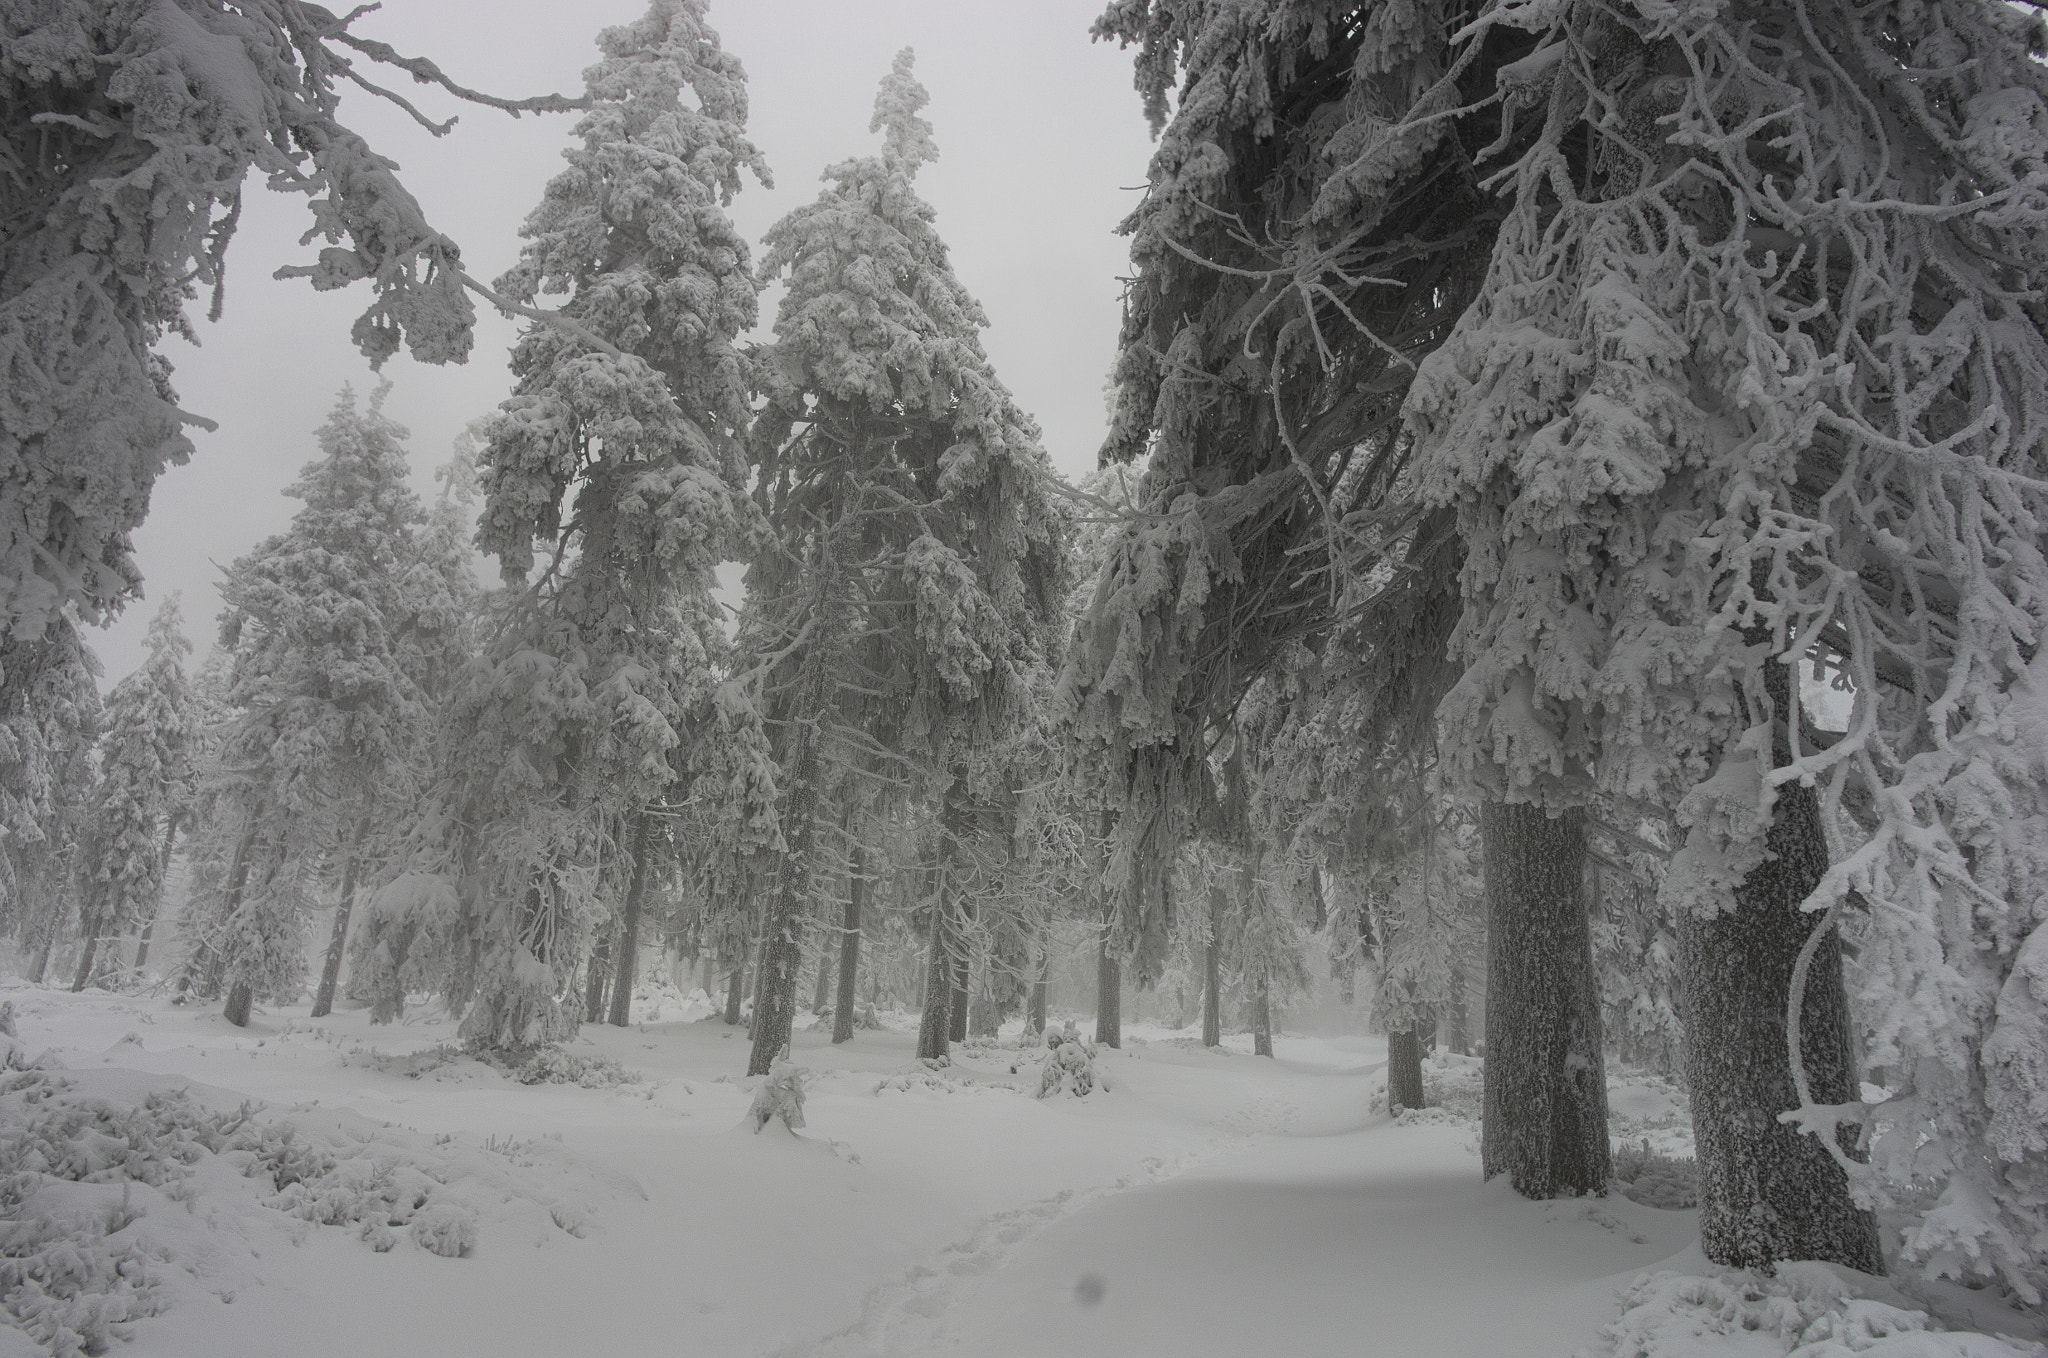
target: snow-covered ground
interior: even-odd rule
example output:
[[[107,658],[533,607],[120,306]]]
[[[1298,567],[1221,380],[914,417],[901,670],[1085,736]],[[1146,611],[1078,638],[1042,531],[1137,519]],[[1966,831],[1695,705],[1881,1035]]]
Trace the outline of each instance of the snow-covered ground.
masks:
[[[88,1345],[95,1315],[136,1354],[199,1358],[389,1354],[978,1355],[1570,1355],[1748,1358],[1752,1355],[2009,1358],[2029,1345],[1913,1333],[1915,1301],[1815,1266],[1774,1281],[1714,1274],[1692,1247],[1693,1215],[1627,1199],[1530,1203],[1476,1172],[1476,1064],[1446,1057],[1429,1071],[1441,1107],[1389,1118],[1377,1108],[1385,1055],[1378,1037],[1280,1037],[1275,1061],[1140,1026],[1097,1062],[1108,1089],[1039,1102],[1037,1051],[971,1044],[940,1072],[914,1063],[910,1021],[833,1049],[821,1030],[798,1033],[793,1058],[813,1072],[803,1133],[748,1130],[744,1038],[681,996],[649,999],[635,1028],[589,1027],[556,1072],[589,1082],[523,1084],[452,1050],[452,1025],[432,1016],[375,1029],[361,1012],[260,1014],[246,1031],[166,1000],[3,986],[30,1070],[0,1078],[0,1258],[14,1263],[12,1309],[69,1319]],[[1614,1082],[1617,1140],[1684,1152],[1683,1110],[1660,1082],[1622,1075]],[[0,1357],[43,1350],[0,1326]]]

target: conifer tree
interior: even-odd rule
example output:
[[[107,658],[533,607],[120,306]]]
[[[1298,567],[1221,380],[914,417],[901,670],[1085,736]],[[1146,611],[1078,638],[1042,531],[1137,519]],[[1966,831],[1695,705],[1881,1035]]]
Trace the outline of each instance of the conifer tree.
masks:
[[[403,429],[381,413],[387,383],[361,411],[347,388],[318,434],[322,454],[286,492],[305,501],[289,528],[236,561],[224,579],[221,643],[233,659],[225,698],[232,714],[213,775],[212,832],[233,845],[210,930],[233,1022],[245,1023],[254,997],[293,995],[300,985],[302,917],[333,868],[351,895],[376,831],[416,794],[434,692],[464,658],[461,610],[445,572],[424,560],[424,510],[408,483]]]
[[[456,244],[433,229],[387,160],[339,120],[340,85],[352,81],[396,103],[437,134],[449,130],[364,78],[362,66],[388,65],[465,100],[517,113],[573,107],[557,95],[510,102],[462,88],[429,62],[349,31],[363,9],[339,17],[319,5],[265,0],[227,5],[208,0],[107,4],[100,0],[49,0],[0,11],[0,157],[15,205],[0,224],[0,607],[0,633],[16,648],[65,643],[59,617],[67,605],[78,621],[99,622],[135,594],[140,578],[128,544],[162,468],[191,454],[180,411],[157,343],[166,333],[193,334],[183,306],[194,281],[212,286],[212,315],[220,314],[225,262],[249,172],[259,171],[272,189],[307,195],[322,248],[315,263],[283,270],[325,291],[369,279],[376,298],[354,326],[355,343],[375,365],[404,345],[426,363],[464,360],[474,319]],[[0,687],[31,677],[18,649]]]
[[[780,732],[785,852],[772,902],[749,1072],[762,1074],[787,1040],[827,761],[876,757],[932,786],[940,806],[939,884],[933,900],[933,976],[955,960],[980,792],[969,783],[978,760],[1017,720],[1030,666],[1046,654],[1062,588],[1063,532],[1046,496],[1050,471],[1035,427],[996,378],[976,336],[987,317],[952,272],[930,208],[914,191],[916,172],[937,155],[907,48],[882,83],[870,129],[883,133],[882,153],[830,166],[825,192],[769,229],[761,278],[788,281],[771,342],[757,359],[768,404],[753,429],[762,498],[776,540],[751,570],[744,646]],[[936,986],[928,997],[927,1023],[949,1011]]]
[[[74,913],[74,854],[82,817],[93,787],[92,751],[102,719],[98,662],[69,615],[58,618],[44,643],[28,647],[0,638],[0,666],[13,666],[20,683],[0,688],[0,926],[27,953],[29,979],[41,984],[53,951]]]
[[[100,947],[133,925],[148,926],[157,916],[177,818],[191,781],[196,714],[183,664],[192,647],[183,634],[178,594],[172,593],[152,618],[145,643],[147,656],[142,667],[116,685],[105,704],[99,748],[99,775],[86,816],[81,839],[82,950],[73,990],[83,990],[94,975]]]
[[[746,763],[759,723],[734,693],[717,691],[726,643],[713,594],[717,564],[746,555],[755,519],[741,489],[745,463],[739,437],[751,413],[738,337],[755,323],[757,290],[746,244],[724,212],[746,172],[768,182],[760,153],[747,141],[745,73],[705,21],[703,0],[655,0],[641,20],[599,34],[600,60],[585,71],[587,111],[559,173],[524,226],[521,261],[497,283],[501,294],[524,306],[551,292],[569,294],[557,315],[528,329],[514,350],[515,393],[484,426],[482,549],[498,558],[507,583],[477,663],[465,670],[451,703],[447,768],[407,850],[410,870],[378,895],[373,953],[386,976],[426,968],[464,1018],[464,1036],[489,1048],[525,1048],[573,1033],[582,1006],[562,1002],[611,912],[605,883],[644,887],[648,873],[605,869],[630,857],[646,814],[684,772],[686,730]],[[728,763],[727,791],[760,790]],[[758,830],[742,806],[735,821]]]

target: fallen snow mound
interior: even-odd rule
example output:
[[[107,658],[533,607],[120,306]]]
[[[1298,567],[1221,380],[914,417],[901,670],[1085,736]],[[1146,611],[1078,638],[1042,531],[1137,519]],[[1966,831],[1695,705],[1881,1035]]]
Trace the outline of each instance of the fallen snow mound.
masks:
[[[1931,1318],[1884,1280],[1822,1262],[1781,1263],[1772,1278],[1747,1270],[1721,1269],[1707,1276],[1664,1270],[1638,1277],[1622,1297],[1623,1312],[1605,1331],[1613,1358],[1850,1358],[2034,1358],[2041,1350],[2024,1350],[1981,1333],[1946,1333],[1934,1328]]]

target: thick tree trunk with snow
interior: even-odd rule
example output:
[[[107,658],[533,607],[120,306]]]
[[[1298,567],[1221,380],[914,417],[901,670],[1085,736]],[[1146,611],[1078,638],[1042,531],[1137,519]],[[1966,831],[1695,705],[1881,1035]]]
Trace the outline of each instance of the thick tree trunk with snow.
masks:
[[[608,1018],[611,1025],[623,1027],[629,1024],[631,999],[637,972],[637,940],[648,874],[652,817],[643,809],[637,814],[632,847],[633,865],[619,934]]]
[[[841,931],[833,1035],[834,1045],[850,1041],[853,1036],[863,908],[866,883],[863,849],[855,845],[849,865],[848,888]]]
[[[43,983],[54,946],[55,930],[52,926],[45,929],[42,939],[37,949],[27,978],[31,983],[39,986]]]
[[[105,926],[101,912],[95,909],[87,918],[81,945],[81,954],[72,989],[73,994],[82,992],[90,981],[100,933]]]
[[[1687,1067],[1699,1168],[1700,1246],[1711,1260],[1738,1267],[1767,1268],[1780,1260],[1823,1260],[1874,1273],[1885,1271],[1874,1219],[1850,1200],[1846,1174],[1818,1140],[1778,1121],[1799,1103],[1791,1073],[1785,1021],[1796,959],[1821,918],[1799,909],[1827,871],[1827,852],[1817,792],[1794,782],[1780,787],[1766,841],[1767,858],[1736,890],[1734,908],[1711,919],[1683,918],[1677,923],[1686,1003]],[[1843,1104],[1859,1097],[1838,935],[1832,928],[1816,947],[1806,973],[1800,1017],[1801,1057],[1815,1104]],[[1790,669],[1773,661],[1765,679],[1778,712],[1791,711]],[[1780,725],[1778,760],[1791,755]],[[1842,1133],[1845,1147],[1856,1135],[1851,1127]]]
[[[1224,919],[1224,890],[1219,886],[1211,886],[1209,902],[1208,934],[1205,946],[1202,1023],[1202,1042],[1206,1048],[1220,1047],[1221,1025],[1220,1002],[1221,936]]]
[[[1105,925],[1099,944],[1098,961],[1098,993],[1095,1040],[1098,1045],[1121,1049],[1121,1020],[1120,997],[1121,973],[1120,965],[1111,950],[1109,931]]]
[[[253,1004],[253,990],[247,982],[236,982],[230,988],[223,1013],[228,1022],[238,1027],[246,1027],[250,1020]]]
[[[350,844],[330,939],[310,1016],[314,1018],[325,1017],[331,1013],[345,950],[361,851],[371,822],[366,815],[360,822]]]
[[[1253,993],[1251,1001],[1251,1013],[1255,1055],[1269,1057],[1274,1055],[1273,1049],[1269,978],[1262,964],[1257,970],[1253,982]]]
[[[1483,1176],[1508,1175],[1516,1191],[1532,1199],[1604,1193],[1611,1172],[1604,1070],[1596,986],[1583,890],[1585,852],[1583,813],[1574,809],[1553,817],[1534,805],[1488,802],[1482,806],[1481,824],[1488,917],[1488,980],[1482,1154]]]
[[[917,1055],[921,1059],[936,1059],[948,1057],[953,993],[952,931],[948,926],[946,905],[943,900],[935,900],[932,909],[923,1011],[921,1017]]]
[[[948,1016],[948,1036],[951,1043],[963,1043],[968,1034],[967,1028],[970,1001],[969,984],[969,960],[966,954],[965,940],[956,933],[954,943],[954,953],[950,975],[950,990]]]
[[[1387,1092],[1389,1113],[1426,1106],[1422,1077],[1422,1044],[1420,1026],[1416,1024],[1387,1035]]]

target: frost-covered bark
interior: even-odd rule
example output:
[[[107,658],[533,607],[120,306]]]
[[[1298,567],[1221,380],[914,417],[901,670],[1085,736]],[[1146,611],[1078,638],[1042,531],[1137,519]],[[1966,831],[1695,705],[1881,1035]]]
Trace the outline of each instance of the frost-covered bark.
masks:
[[[363,853],[372,822],[370,816],[364,815],[347,844],[342,875],[327,948],[309,1017],[318,1019],[331,1013],[346,952],[349,925],[355,902],[359,874],[363,865]]]
[[[1098,942],[1096,988],[1096,1024],[1094,1041],[1099,1045],[1114,1048],[1121,1048],[1121,998],[1122,972],[1105,928]]]
[[[1553,816],[1528,803],[1483,805],[1481,823],[1488,918],[1485,1088],[1482,1131],[1482,1172],[1487,1178],[1506,1173],[1519,1193],[1539,1200],[1563,1195],[1604,1194],[1610,1174],[1605,1075],[1583,886],[1585,855],[1582,813],[1570,810]]]
[[[949,904],[942,898],[932,901],[928,937],[923,1006],[920,1022],[917,1055],[921,1059],[945,1058],[949,1051],[953,994],[953,956],[956,932],[948,918]]]
[[[1220,884],[1210,886],[1207,931],[1203,947],[1203,979],[1202,1042],[1205,1047],[1220,1047],[1221,1029],[1221,957],[1226,895]]]
[[[863,850],[857,844],[852,851],[847,878],[847,893],[839,935],[838,974],[833,1009],[834,1021],[832,1042],[836,1045],[851,1040],[854,1026],[865,898],[867,889],[866,862]]]
[[[613,1026],[629,1026],[632,993],[637,977],[637,949],[642,910],[650,873],[652,816],[644,809],[635,818],[631,852],[631,876],[620,917],[616,945],[617,955],[613,970],[608,1021]]]
[[[252,169],[273,189],[309,197],[313,237],[325,240],[316,263],[282,269],[324,291],[368,279],[376,297],[354,326],[354,340],[374,366],[405,344],[423,362],[463,361],[474,322],[455,243],[434,230],[386,160],[339,120],[339,88],[380,62],[469,100],[515,111],[569,108],[558,96],[510,103],[460,89],[433,65],[347,31],[354,18],[291,0],[29,0],[0,10],[0,158],[10,189],[0,240],[0,579],[0,634],[36,647],[65,606],[97,622],[136,593],[140,577],[128,544],[160,472],[192,451],[181,426],[206,422],[179,412],[157,341],[167,332],[193,334],[183,308],[193,282],[211,286],[218,315],[225,259]]]

